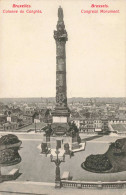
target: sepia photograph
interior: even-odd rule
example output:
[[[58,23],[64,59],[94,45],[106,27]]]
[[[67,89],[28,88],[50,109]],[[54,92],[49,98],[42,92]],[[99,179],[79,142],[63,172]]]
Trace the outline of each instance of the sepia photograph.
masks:
[[[0,0],[0,113],[0,195],[46,195],[74,194],[95,195],[126,195],[126,0],[13,0]]]

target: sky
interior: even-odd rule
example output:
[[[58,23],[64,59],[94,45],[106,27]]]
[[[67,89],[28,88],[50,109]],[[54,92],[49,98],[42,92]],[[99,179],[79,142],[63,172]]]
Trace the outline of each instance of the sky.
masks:
[[[56,28],[57,20],[57,13],[59,5],[61,5],[63,9],[65,26],[68,34],[68,40],[66,44],[66,56],[67,78],[67,91],[68,97],[126,97],[126,0],[120,0],[61,0],[1,0],[0,3],[0,70],[0,97],[55,97],[56,89],[56,45],[53,36],[53,32]],[[108,13],[104,14],[93,14],[81,13],[81,10],[92,10],[91,5],[93,4],[98,5],[109,4],[109,10],[120,10],[120,13],[113,14]],[[11,6],[14,4],[22,5],[25,4],[31,5],[30,10],[42,10],[42,14],[22,13],[24,14],[8,13],[2,13],[2,10],[17,10]],[[24,11],[28,10],[24,7]]]

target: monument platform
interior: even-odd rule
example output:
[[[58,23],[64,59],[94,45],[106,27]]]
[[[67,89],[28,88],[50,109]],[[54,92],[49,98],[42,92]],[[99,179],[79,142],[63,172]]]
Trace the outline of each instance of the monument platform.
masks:
[[[53,152],[52,151],[56,150],[57,145],[59,149],[60,150],[65,151],[66,146],[67,144],[68,150],[69,150],[74,153],[75,152],[83,151],[85,149],[86,143],[78,143],[77,138],[77,137],[72,138],[71,136],[66,136],[67,135],[63,136],[50,136],[49,140],[50,139],[51,140],[46,141],[47,139],[45,135],[43,138],[43,143],[46,143],[49,151],[50,151],[49,154]]]
[[[52,123],[51,126],[52,130],[54,134],[55,135],[60,136],[64,135],[68,132],[69,128],[70,128],[68,123]]]

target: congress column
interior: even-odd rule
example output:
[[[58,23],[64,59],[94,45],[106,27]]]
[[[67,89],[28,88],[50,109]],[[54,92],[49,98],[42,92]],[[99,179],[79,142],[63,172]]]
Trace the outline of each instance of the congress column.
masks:
[[[54,31],[54,38],[56,42],[56,76],[56,107],[59,108],[66,108],[67,106],[67,99],[66,82],[66,56],[65,45],[67,40],[68,40],[67,36],[67,32],[66,32],[64,23],[63,18],[63,9],[60,7],[59,6],[58,13],[58,18],[57,27],[57,31]]]
[[[62,135],[66,133],[69,128],[68,122],[69,120],[70,112],[67,105],[67,96],[66,77],[66,53],[65,46],[67,39],[68,41],[67,33],[65,29],[65,27],[63,19],[63,10],[60,6],[58,9],[58,16],[57,29],[58,30],[54,31],[54,38],[56,42],[56,105],[54,110],[52,113],[53,118],[53,122],[51,126],[54,132],[58,135],[58,134]]]

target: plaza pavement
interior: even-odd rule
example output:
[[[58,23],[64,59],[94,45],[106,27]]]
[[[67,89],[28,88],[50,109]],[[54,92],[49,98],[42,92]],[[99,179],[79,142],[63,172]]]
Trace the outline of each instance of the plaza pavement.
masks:
[[[37,148],[41,144],[43,135],[42,133],[35,133],[37,134],[31,133],[27,134],[19,133],[15,135],[17,135],[22,141],[22,147],[19,152],[22,158],[22,162],[14,166],[6,167],[2,167],[2,173],[13,169],[14,168],[19,168],[21,174],[19,178],[15,181],[9,182],[5,182],[0,184],[0,195],[6,194],[10,194],[11,191],[18,195],[22,193],[27,194],[27,193],[34,194],[73,194],[73,190],[77,194],[82,194],[89,195],[87,194],[93,195],[97,194],[98,195],[102,194],[107,195],[111,194],[114,195],[118,194],[122,195],[126,195],[126,189],[115,190],[117,189],[107,190],[92,190],[84,189],[86,190],[68,189],[64,188],[60,190],[56,190],[53,183],[55,179],[55,164],[50,162],[50,158],[45,157],[45,155],[41,155],[41,150]],[[70,159],[67,155],[64,163],[61,163],[61,176],[64,171],[70,171],[70,173],[73,177],[73,180],[92,181],[109,181],[126,180],[126,172],[123,172],[111,174],[105,174],[91,173],[82,169],[80,165],[85,159],[88,155],[102,153],[106,152],[108,148],[110,143],[121,137],[109,136],[105,136],[94,139],[87,142],[85,151],[80,152],[75,154],[75,156]],[[82,133],[81,138],[86,138]],[[3,135],[3,133],[0,134]]]

